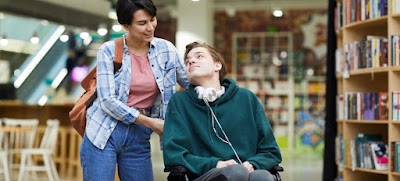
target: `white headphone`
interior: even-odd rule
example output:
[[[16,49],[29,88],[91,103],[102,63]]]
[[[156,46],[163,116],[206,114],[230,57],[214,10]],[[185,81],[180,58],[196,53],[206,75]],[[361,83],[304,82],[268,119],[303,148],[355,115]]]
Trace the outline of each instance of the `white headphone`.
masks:
[[[198,95],[198,98],[201,99],[205,99],[209,102],[213,102],[217,99],[221,97],[225,92],[225,87],[221,86],[221,90],[218,90],[218,91],[211,87],[205,88],[201,86],[198,86],[194,88],[194,89]]]

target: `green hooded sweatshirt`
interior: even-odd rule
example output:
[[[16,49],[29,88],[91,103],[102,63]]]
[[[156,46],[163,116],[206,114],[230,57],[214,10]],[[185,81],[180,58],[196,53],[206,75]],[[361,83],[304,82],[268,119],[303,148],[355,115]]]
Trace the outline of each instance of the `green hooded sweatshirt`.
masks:
[[[211,111],[206,105],[203,100],[199,99],[193,85],[190,85],[188,90],[184,92],[178,92],[171,97],[166,115],[163,136],[163,149],[164,163],[166,168],[176,165],[181,165],[186,167],[193,173],[199,176],[216,167],[218,160],[224,161],[234,159],[239,163],[233,151],[230,146],[219,139],[213,131]],[[222,96],[215,101],[209,103],[222,127],[240,158],[242,162],[247,161],[253,165],[255,169],[263,169],[267,170],[279,164],[282,160],[279,148],[277,144],[269,122],[265,114],[264,109],[254,94],[250,91],[246,89],[238,87],[233,79],[225,79],[221,85],[225,87],[226,91]],[[219,136],[225,138],[216,121],[214,126]]]

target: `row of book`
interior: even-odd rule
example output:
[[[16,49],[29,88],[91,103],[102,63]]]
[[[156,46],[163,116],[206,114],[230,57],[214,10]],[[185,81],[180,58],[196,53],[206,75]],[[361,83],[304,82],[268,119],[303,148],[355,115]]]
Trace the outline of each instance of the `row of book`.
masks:
[[[388,42],[387,38],[383,37],[375,36],[366,36],[364,40],[360,41],[356,41],[349,44],[345,44],[343,48],[338,48],[336,51],[336,71],[341,72],[359,69],[361,68],[384,67],[388,66]]]
[[[398,66],[400,65],[400,40],[399,35],[392,35],[391,38],[392,42],[390,43],[392,43],[391,52],[392,57],[391,60],[391,65]]]
[[[336,27],[340,27],[344,22],[344,25],[351,23],[380,17],[384,16],[388,14],[387,10],[388,4],[388,0],[345,0],[341,1],[337,1],[337,4],[335,12],[335,16],[336,22],[335,20]],[[343,23],[341,22],[344,21]]]
[[[340,120],[388,120],[388,93],[386,92],[364,93],[360,92],[348,92],[344,94],[337,94],[337,118]]]
[[[356,167],[361,168],[373,169],[378,170],[388,170],[388,146],[383,141],[381,135],[373,134],[357,133],[355,139],[344,139],[342,134],[339,134],[336,139],[336,162],[341,170],[344,165],[350,166],[354,171]]]
[[[339,29],[343,26],[343,2],[341,1],[337,1],[337,2],[334,12],[335,21],[334,22],[334,27],[337,33],[338,31],[339,33]]]
[[[396,172],[400,172],[400,167],[399,169],[400,164],[399,166],[400,161],[399,156],[400,158],[400,151],[399,153],[400,147],[400,142],[391,142],[391,171]]]
[[[399,14],[400,12],[400,0],[392,0],[391,9],[392,7],[392,14]]]

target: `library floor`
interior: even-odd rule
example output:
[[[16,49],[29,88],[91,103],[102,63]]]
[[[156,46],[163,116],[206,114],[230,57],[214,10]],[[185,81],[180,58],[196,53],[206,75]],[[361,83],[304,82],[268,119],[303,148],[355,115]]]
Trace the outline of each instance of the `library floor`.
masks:
[[[318,181],[322,180],[322,171],[323,163],[322,156],[314,154],[297,154],[297,155],[282,153],[283,161],[281,165],[285,171],[281,175],[283,181],[301,181],[305,180],[310,181]],[[154,181],[166,181],[167,173],[163,172],[164,167],[162,157],[162,153],[159,146],[159,137],[153,133],[151,140],[154,177]],[[47,176],[44,174],[39,174],[39,180],[47,180]],[[61,181],[73,181],[70,179],[65,179],[61,178]],[[0,181],[3,179],[0,177]]]

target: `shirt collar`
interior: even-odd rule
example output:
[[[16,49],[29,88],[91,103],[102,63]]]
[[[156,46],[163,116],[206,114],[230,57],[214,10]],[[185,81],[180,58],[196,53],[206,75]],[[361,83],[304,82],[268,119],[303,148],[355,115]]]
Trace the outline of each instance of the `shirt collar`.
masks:
[[[124,50],[127,51],[128,49],[128,47],[127,47],[125,39],[128,34],[127,32],[126,34],[122,35],[123,40],[124,44]],[[156,43],[155,41],[155,37],[153,37],[152,41],[150,43],[150,48],[154,48]]]

